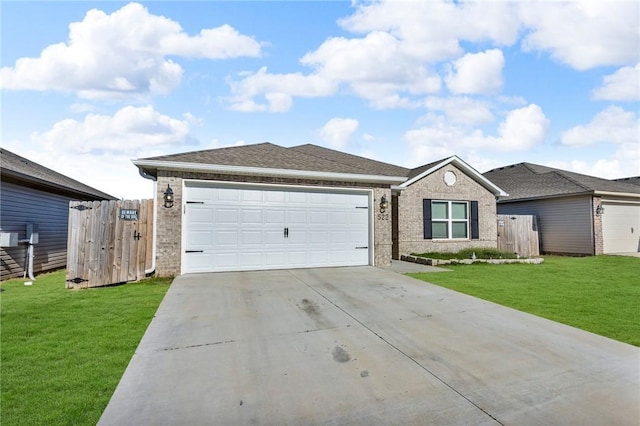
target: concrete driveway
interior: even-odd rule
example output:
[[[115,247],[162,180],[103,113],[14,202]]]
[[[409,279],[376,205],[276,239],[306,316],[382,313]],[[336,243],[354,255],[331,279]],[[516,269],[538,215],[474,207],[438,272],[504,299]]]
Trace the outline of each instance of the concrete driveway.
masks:
[[[640,349],[599,336],[415,280],[392,271],[366,267],[184,275],[175,279],[139,346],[100,421],[99,425],[235,425],[239,424],[304,425],[385,425],[457,425],[506,424],[529,425],[638,425],[640,421]]]

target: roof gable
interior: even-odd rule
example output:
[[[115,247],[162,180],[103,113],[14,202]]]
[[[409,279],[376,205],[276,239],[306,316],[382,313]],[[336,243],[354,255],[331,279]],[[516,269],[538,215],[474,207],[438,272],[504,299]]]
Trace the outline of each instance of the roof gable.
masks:
[[[542,198],[600,192],[605,193],[640,194],[640,187],[629,183],[605,179],[529,163],[521,163],[495,169],[485,173],[484,176],[509,191],[509,195],[504,201],[534,198]]]
[[[72,193],[75,197],[94,200],[109,199],[115,199],[115,197],[98,190],[78,181],[47,168],[41,165],[0,147],[1,166],[0,171],[4,178],[10,177],[18,181],[33,185],[54,189],[58,192]]]
[[[409,179],[400,185],[400,188],[405,188],[449,164],[453,164],[454,165],[463,171],[470,177],[497,196],[507,196],[508,194],[465,162],[456,156],[453,156],[437,162],[430,163],[416,168],[411,171]]]

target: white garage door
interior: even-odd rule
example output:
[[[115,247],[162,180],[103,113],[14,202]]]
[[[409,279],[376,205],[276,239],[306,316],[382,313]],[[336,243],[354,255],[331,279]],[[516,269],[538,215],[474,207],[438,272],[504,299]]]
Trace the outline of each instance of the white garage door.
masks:
[[[278,188],[271,189],[224,186],[212,186],[205,183],[187,183],[184,196],[185,201],[183,273],[337,266],[369,265],[369,193],[300,191]]]
[[[638,252],[640,244],[640,205],[626,204],[603,203],[604,212],[602,217],[604,253]]]

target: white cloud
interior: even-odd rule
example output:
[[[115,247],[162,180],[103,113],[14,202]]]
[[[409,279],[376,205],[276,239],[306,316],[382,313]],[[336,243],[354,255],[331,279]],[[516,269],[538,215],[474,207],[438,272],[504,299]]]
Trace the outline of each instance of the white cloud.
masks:
[[[490,137],[485,139],[481,144],[490,149],[505,151],[526,150],[543,143],[545,137],[549,122],[542,110],[538,105],[532,104],[526,107],[510,111],[505,119],[499,126],[498,133],[499,137]]]
[[[14,67],[3,67],[0,71],[0,84],[3,89],[44,91],[48,90],[77,92],[79,97],[87,99],[106,98],[122,98],[152,94],[167,94],[180,84],[183,72],[182,67],[165,56],[170,55],[216,59],[245,56],[259,56],[261,46],[252,38],[241,34],[227,25],[212,29],[204,29],[196,36],[186,35],[178,23],[167,18],[150,14],[145,7],[137,3],[131,3],[108,15],[97,9],[89,10],[83,21],[70,23],[69,41],[47,46],[37,58],[19,58]]]
[[[603,85],[595,89],[592,93],[594,99],[608,100],[613,101],[640,101],[640,62],[634,67],[622,67],[612,74],[608,75],[603,78]]]
[[[358,128],[359,124],[358,120],[347,118],[332,118],[320,129],[317,131],[322,140],[333,148],[342,149],[346,147],[352,135]]]
[[[599,143],[630,144],[640,145],[640,121],[638,115],[635,113],[627,111],[617,106],[610,106],[597,114],[590,122],[585,125],[578,125],[563,132],[560,138],[560,143],[564,145],[573,146],[587,146]]]
[[[637,1],[570,1],[566,2],[518,2],[519,17],[529,29],[522,43],[524,50],[537,50],[548,51],[553,58],[578,70],[584,70],[605,65],[625,65],[637,63],[640,55],[640,38],[638,32],[640,25],[640,18]]]
[[[140,153],[163,148],[188,145],[195,142],[190,133],[189,119],[179,120],[159,113],[152,106],[136,107],[128,106],[119,110],[112,116],[107,115],[91,114],[86,115],[83,121],[67,119],[55,123],[52,128],[44,132],[35,132],[32,136],[32,140],[41,146],[61,151],[65,151],[77,154],[91,154],[101,153],[124,154],[136,156]]]
[[[450,91],[454,93],[479,94],[490,94],[498,92],[502,87],[503,83],[502,76],[502,72],[504,65],[504,57],[501,49],[492,49],[484,52],[466,54],[452,63],[451,68],[445,80]]]
[[[230,103],[230,109],[245,112],[265,111],[274,112],[286,112],[292,106],[292,96],[309,97],[321,97],[333,95],[337,90],[336,83],[316,75],[304,75],[300,73],[282,74],[269,74],[266,67],[262,67],[254,74],[246,75],[241,81],[229,81],[233,95],[227,99]],[[264,102],[259,103],[253,98],[264,96]]]
[[[532,104],[525,107],[510,111],[499,125],[496,136],[486,135],[479,129],[461,125],[457,126],[441,117],[434,117],[431,124],[418,129],[411,130],[405,133],[405,139],[409,142],[411,155],[411,165],[414,166],[454,155],[465,157],[477,157],[477,152],[491,153],[525,151],[543,143],[546,136],[546,132],[549,122],[539,106]]]
[[[453,97],[449,98],[429,97],[423,102],[429,111],[443,111],[447,120],[453,123],[469,125],[483,125],[491,122],[494,118],[489,106],[486,102],[480,101],[466,96],[464,97]]]
[[[244,75],[240,81],[230,82],[233,95],[229,100],[231,109],[242,111],[284,111],[282,107],[260,97],[276,92],[286,101],[281,104],[288,109],[293,97],[322,97],[333,96],[341,89],[368,101],[370,106],[377,109],[396,108],[419,108],[423,95],[434,94],[441,90],[442,80],[434,69],[442,61],[460,57],[464,52],[460,45],[460,40],[493,42],[500,45],[515,43],[519,26],[511,4],[501,2],[477,4],[468,3],[456,4],[446,1],[412,2],[393,2],[381,1],[355,5],[356,9],[352,15],[338,22],[344,29],[361,37],[331,37],[301,58],[300,63],[310,69],[309,74],[268,74],[262,69],[254,74]],[[475,58],[475,65],[483,65],[483,76],[489,78],[471,85],[467,70],[473,65],[463,66],[459,80],[460,91],[481,92],[494,91],[501,86],[500,72],[504,61],[499,51],[490,50]],[[308,91],[311,81],[321,81],[324,90]]]
[[[491,41],[499,45],[507,45],[515,43],[520,23],[515,18],[513,6],[507,2],[487,2],[479,3],[467,2],[455,3],[447,1],[410,1],[406,2],[388,1],[378,1],[358,4],[356,12],[351,16],[339,21],[342,27],[354,33],[368,33],[376,31],[383,31],[392,35],[402,42],[402,49],[410,55],[423,61],[436,62],[459,56],[463,52],[458,41]]]
[[[3,147],[42,165],[116,197],[129,199],[153,197],[153,186],[152,182],[140,176],[136,167],[132,164],[131,159],[164,155],[172,151],[187,151],[186,147],[190,146],[196,142],[191,135],[190,124],[193,120],[193,116],[186,112],[184,120],[173,118],[158,112],[151,106],[139,107],[127,106],[110,115],[87,114],[82,121],[67,119],[54,123],[49,130],[33,133],[29,141],[3,141]]]
[[[612,179],[625,177],[638,176],[640,172],[640,144],[636,143],[625,143],[620,145],[616,145],[616,149],[606,158],[601,158],[593,162],[589,162],[581,160],[557,161],[550,161],[546,165],[583,174],[599,177],[607,179]]]

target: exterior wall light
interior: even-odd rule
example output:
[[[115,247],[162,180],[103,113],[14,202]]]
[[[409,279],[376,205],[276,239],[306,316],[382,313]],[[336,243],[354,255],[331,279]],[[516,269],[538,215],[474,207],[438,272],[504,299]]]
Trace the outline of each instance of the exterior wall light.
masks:
[[[604,212],[604,207],[603,209],[602,205],[598,205],[598,207],[596,209],[595,214],[599,216],[603,214]]]
[[[381,197],[380,206],[380,213],[384,213],[388,207],[388,201],[385,194]]]
[[[173,207],[174,201],[174,195],[173,191],[168,184],[166,189],[163,194],[164,194],[163,198],[164,202],[164,206],[165,208],[169,208]]]

